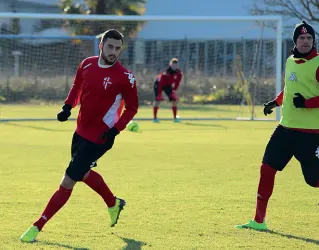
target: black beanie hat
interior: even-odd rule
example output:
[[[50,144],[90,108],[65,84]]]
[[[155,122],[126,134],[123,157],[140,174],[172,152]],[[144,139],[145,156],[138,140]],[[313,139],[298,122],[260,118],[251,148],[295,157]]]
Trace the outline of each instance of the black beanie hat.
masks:
[[[296,25],[293,34],[293,41],[296,45],[296,41],[299,36],[303,34],[310,33],[308,34],[312,35],[314,42],[315,40],[315,33],[313,27],[305,21],[303,20],[302,22]]]

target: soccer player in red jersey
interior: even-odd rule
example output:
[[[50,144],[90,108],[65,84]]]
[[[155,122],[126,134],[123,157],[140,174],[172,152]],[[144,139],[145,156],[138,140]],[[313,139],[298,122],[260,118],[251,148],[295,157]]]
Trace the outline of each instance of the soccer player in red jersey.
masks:
[[[83,182],[101,196],[105,202],[109,213],[111,222],[109,226],[113,227],[117,222],[121,211],[125,205],[125,200],[115,197],[105,182],[101,175],[91,169],[95,165],[97,160],[113,147],[115,138],[126,126],[133,118],[137,112],[138,108],[138,96],[135,78],[131,72],[122,66],[118,59],[121,53],[123,42],[123,35],[117,30],[112,29],[105,32],[99,45],[100,51],[100,55],[87,58],[82,61],[77,70],[73,85],[57,118],[61,122],[67,121],[71,113],[71,109],[80,104],[76,130],[73,136],[71,151],[72,158],[67,168],[64,176],[57,191],[52,196],[39,219],[20,237],[21,241],[26,242],[33,242],[38,234],[46,223],[65,205],[71,195],[73,188],[77,182]],[[126,107],[121,115],[121,109],[124,101]]]
[[[157,119],[157,114],[159,107],[160,102],[163,101],[162,91],[164,91],[172,105],[173,116],[176,123],[180,121],[177,115],[177,104],[178,98],[176,92],[179,86],[182,79],[182,73],[178,67],[178,58],[172,58],[170,62],[169,67],[163,72],[158,75],[154,84],[154,88],[155,100],[153,106],[153,121],[157,123],[159,122],[158,117]]]

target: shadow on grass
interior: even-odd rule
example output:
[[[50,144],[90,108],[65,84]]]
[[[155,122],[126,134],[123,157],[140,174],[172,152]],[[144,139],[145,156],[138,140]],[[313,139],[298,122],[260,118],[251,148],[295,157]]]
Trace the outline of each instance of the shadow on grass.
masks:
[[[143,245],[144,246],[147,245],[145,242],[134,240],[136,239],[131,239],[118,236],[120,238],[126,243],[126,246],[121,249],[124,250],[141,250]]]
[[[193,122],[188,122],[182,121],[181,123],[175,124],[172,123],[172,125],[178,125],[173,127],[172,126],[168,127],[164,127],[160,126],[162,124],[160,123],[156,124],[151,128],[144,128],[138,132],[141,133],[144,131],[178,131],[183,130],[183,126],[184,128],[184,130],[188,130],[192,128],[187,128],[188,126],[190,127],[194,127],[193,129],[195,130],[199,129],[195,127],[203,127],[202,128],[202,130],[205,126],[207,129],[207,130],[211,128],[216,128],[226,130],[229,128],[226,126],[221,125],[217,124],[213,124],[209,122],[203,122],[199,123]],[[164,123],[164,125],[170,124],[168,123]],[[158,127],[154,127],[157,126],[158,124]],[[184,126],[185,124],[185,128]]]
[[[91,250],[88,248],[79,248],[69,245],[61,243],[56,242],[40,241],[37,240],[33,243],[30,244],[40,245],[39,244],[46,246],[54,246],[59,248],[78,250]]]
[[[227,107],[221,107],[217,105],[216,106],[210,105],[200,105],[196,106],[178,106],[178,109],[181,110],[189,111],[206,112],[234,112],[234,110],[236,111],[237,106],[233,105],[234,108],[233,109],[230,105],[227,109]],[[162,105],[161,107],[160,105],[160,109],[167,110],[171,110],[171,106],[169,105]]]
[[[319,240],[318,240],[302,237],[292,235],[279,232],[277,232],[272,230],[268,230],[266,231],[261,231],[259,232],[263,232],[276,235],[288,238],[289,239],[293,239],[300,240],[305,242],[314,244],[319,245]]]
[[[199,123],[187,122],[182,123],[185,125],[191,126],[195,126],[208,127],[212,127],[226,129],[228,128],[225,126],[215,124]]]
[[[13,123],[9,122],[4,124],[10,126],[25,128],[28,128],[37,130],[48,131],[61,131],[63,132],[70,131],[72,130],[53,129],[40,126],[36,126],[22,123]]]

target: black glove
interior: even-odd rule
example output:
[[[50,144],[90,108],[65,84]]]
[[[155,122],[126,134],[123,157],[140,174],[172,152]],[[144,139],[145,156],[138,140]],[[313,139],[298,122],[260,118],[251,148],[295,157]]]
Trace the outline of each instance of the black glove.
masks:
[[[107,150],[111,149],[113,146],[116,135],[120,133],[119,132],[115,127],[112,127],[112,128],[103,134],[102,139],[106,139],[105,145],[106,149]]]
[[[293,103],[296,108],[305,108],[305,103],[306,99],[299,93],[295,93],[295,97],[293,99]]]
[[[119,131],[114,127],[112,127],[112,128],[103,134],[102,139],[106,139],[108,141],[112,140],[114,141],[115,136],[119,134]]]
[[[272,109],[278,106],[279,106],[275,100],[273,100],[267,103],[264,103],[264,107],[263,111],[265,116],[267,116],[267,115],[272,113],[273,111]]]
[[[57,115],[57,117],[58,121],[62,122],[67,121],[71,114],[71,112],[72,106],[68,104],[65,104],[62,108],[62,109]]]

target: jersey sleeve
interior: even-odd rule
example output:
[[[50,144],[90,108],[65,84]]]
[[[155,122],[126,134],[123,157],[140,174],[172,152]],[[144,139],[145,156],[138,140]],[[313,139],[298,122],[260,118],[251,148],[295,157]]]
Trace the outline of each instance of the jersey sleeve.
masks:
[[[284,91],[283,89],[276,97],[275,100],[278,105],[281,106],[283,101]]]
[[[180,71],[177,75],[177,78],[174,84],[173,89],[174,90],[176,91],[180,85],[182,78],[182,74]]]
[[[319,96],[318,96],[305,100],[305,108],[319,108]]]
[[[305,107],[308,108],[319,108],[319,96],[316,96],[306,100],[305,103]],[[316,77],[317,83],[314,84],[319,84],[319,66],[316,71]]]
[[[156,81],[159,82],[160,82],[162,77],[162,73],[161,72],[158,76],[157,74]]]
[[[122,114],[120,118],[114,126],[119,132],[125,129],[126,125],[131,121],[137,112],[138,110],[138,94],[135,77],[132,73],[125,73],[127,78],[127,79],[124,80],[126,81],[123,85],[122,91],[121,93],[125,104],[123,113]]]
[[[71,105],[73,109],[78,103],[82,92],[83,81],[82,72],[83,68],[82,70],[83,61],[79,66],[76,73],[73,84],[64,103],[67,104]]]

